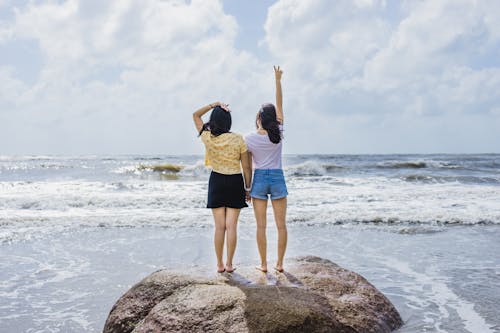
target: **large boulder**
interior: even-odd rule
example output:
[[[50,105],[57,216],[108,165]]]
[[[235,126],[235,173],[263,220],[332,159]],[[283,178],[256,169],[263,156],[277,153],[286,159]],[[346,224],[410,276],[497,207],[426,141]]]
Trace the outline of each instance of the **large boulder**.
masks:
[[[112,308],[104,327],[103,333],[176,332],[390,332],[402,325],[401,317],[388,299],[364,278],[358,274],[340,267],[328,260],[310,256],[287,260],[286,272],[265,274],[251,267],[240,267],[233,274],[224,274],[211,278],[207,278],[208,272],[197,271],[188,275],[165,270],[155,272],[134,286],[121,297]]]

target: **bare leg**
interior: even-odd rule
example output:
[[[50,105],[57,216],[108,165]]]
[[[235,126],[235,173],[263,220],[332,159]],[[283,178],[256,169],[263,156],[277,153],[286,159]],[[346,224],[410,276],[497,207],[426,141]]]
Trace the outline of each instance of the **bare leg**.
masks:
[[[267,249],[266,228],[267,218],[266,214],[267,208],[267,200],[252,198],[253,207],[257,225],[257,229],[256,236],[259,253],[261,261],[260,269],[265,272],[267,269]]]
[[[217,260],[217,270],[221,272],[224,268],[223,259],[222,261],[223,254],[224,242],[224,238],[226,230],[225,222],[226,218],[226,207],[221,207],[219,208],[213,208],[212,210],[213,218],[214,216],[215,226],[214,243]]]
[[[237,226],[238,218],[240,213],[240,209],[230,208],[226,208],[225,224],[226,232],[227,259],[225,268],[229,272],[233,271],[233,264],[232,262],[236,247],[237,241]]]
[[[278,247],[277,245],[278,253],[278,257],[276,267],[280,272],[283,268],[283,259],[285,254],[287,243],[286,213],[287,205],[287,198],[285,197],[280,199],[272,200],[272,204],[274,213],[274,216],[278,232]]]

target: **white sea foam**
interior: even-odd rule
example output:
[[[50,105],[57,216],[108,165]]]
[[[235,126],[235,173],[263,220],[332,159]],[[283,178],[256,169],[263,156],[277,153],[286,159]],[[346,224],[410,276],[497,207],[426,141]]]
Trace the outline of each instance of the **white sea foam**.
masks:
[[[423,308],[432,303],[438,306],[440,318],[450,318],[449,308],[454,309],[457,313],[462,321],[467,331],[471,332],[494,333],[493,326],[488,324],[484,318],[475,310],[473,304],[458,296],[448,285],[447,277],[440,275],[438,270],[434,267],[428,267],[424,273],[418,272],[411,268],[407,262],[403,262],[393,257],[390,257],[380,260],[390,267],[397,270],[407,276],[412,278],[416,281],[410,285],[414,288],[420,285],[418,293],[412,290],[411,295],[420,294],[418,298],[413,296],[408,299]],[[427,322],[431,324],[434,323],[434,329],[438,332],[448,332],[440,327],[440,320],[436,320],[431,317],[427,317]]]
[[[343,167],[333,163],[327,163],[319,161],[314,160],[310,160],[301,163],[292,165],[290,166],[286,166],[284,170],[288,176],[322,176],[327,175],[336,171],[343,169]]]
[[[197,161],[195,164],[191,165],[184,166],[184,167],[179,173],[179,175],[183,176],[199,178],[197,177],[206,177],[209,173],[210,172],[205,165],[203,161]]]
[[[139,227],[147,225],[170,226],[188,226],[199,225],[205,213],[207,181],[151,181],[139,179],[123,179],[115,182],[89,181],[82,180],[29,182],[0,182],[0,241],[13,241],[17,239],[28,239],[58,230],[67,230],[78,226]],[[389,179],[382,177],[322,177],[315,179],[290,178],[288,182],[289,194],[288,223],[327,224],[337,224],[397,227],[396,232],[419,232],[419,228],[424,232],[436,227],[458,224],[500,224],[500,208],[496,202],[500,194],[500,187],[491,185],[469,186],[455,183],[441,184],[412,184],[399,179]],[[242,217],[251,220],[251,210],[243,210]],[[196,166],[191,173],[202,169]]]
[[[199,157],[96,157],[4,156],[0,160],[0,168],[7,172],[0,176],[0,242],[10,242],[19,239],[33,239],[49,233],[85,226],[129,227],[151,225],[166,227],[177,226],[200,225],[205,212],[207,181],[210,171]],[[490,167],[486,172],[474,167],[478,165],[495,165],[496,156],[434,157],[386,157],[376,156],[332,157],[319,155],[311,158],[298,157],[284,167],[289,192],[288,223],[313,225],[332,224],[361,227],[383,227],[389,230],[405,233],[433,232],[447,225],[500,224],[500,207],[497,203],[500,196],[500,171]],[[180,172],[154,172],[153,165],[179,165]],[[452,165],[465,165],[468,171],[427,171]],[[241,218],[251,220],[251,210],[243,210]],[[377,166],[393,166],[389,168],[377,168]]]
[[[134,174],[138,175],[142,174],[141,170],[139,170],[137,165],[133,164],[134,165],[128,165],[119,167],[110,171],[113,173],[120,174]]]

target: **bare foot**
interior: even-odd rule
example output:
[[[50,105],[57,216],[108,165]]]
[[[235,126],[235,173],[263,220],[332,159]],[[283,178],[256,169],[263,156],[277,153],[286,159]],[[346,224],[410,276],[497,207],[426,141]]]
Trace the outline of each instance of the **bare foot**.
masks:
[[[283,265],[276,265],[274,268],[274,270],[280,273],[283,273],[284,271],[283,267],[281,266]]]
[[[261,265],[259,266],[255,266],[256,269],[264,273],[267,273],[267,266],[265,265]]]
[[[218,265],[217,268],[217,273],[221,273],[225,272],[225,269],[223,265]]]
[[[231,273],[235,271],[237,269],[232,266],[233,265],[226,264],[225,268],[226,272]]]

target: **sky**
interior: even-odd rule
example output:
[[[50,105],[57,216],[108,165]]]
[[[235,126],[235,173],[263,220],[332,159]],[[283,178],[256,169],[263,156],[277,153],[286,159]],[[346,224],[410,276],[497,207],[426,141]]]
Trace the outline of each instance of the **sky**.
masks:
[[[500,1],[494,0],[274,0],[108,0],[0,0],[0,155],[51,154],[203,154],[203,149],[192,122],[192,113],[201,106],[217,101],[229,103],[232,110],[234,132],[245,134],[254,130],[255,115],[261,104],[275,101],[273,65],[280,65],[284,72],[282,80],[285,113],[284,152],[289,154],[430,153],[500,153]]]

